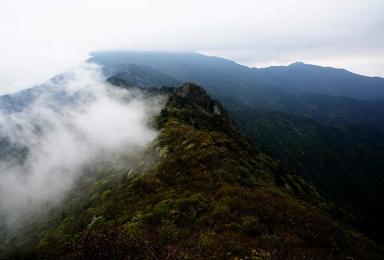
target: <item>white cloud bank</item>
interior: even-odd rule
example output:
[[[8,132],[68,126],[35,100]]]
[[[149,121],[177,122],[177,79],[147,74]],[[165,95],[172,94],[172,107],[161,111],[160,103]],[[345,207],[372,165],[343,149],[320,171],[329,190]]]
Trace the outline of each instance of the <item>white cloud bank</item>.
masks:
[[[28,148],[27,156],[22,164],[9,158],[0,160],[0,218],[6,218],[8,224],[12,224],[27,213],[44,210],[41,206],[47,203],[55,203],[60,200],[71,187],[75,180],[81,176],[82,168],[88,163],[105,159],[123,150],[125,154],[134,154],[141,150],[156,137],[157,132],[148,127],[149,120],[160,111],[162,102],[161,97],[145,98],[130,91],[107,86],[99,68],[95,65],[87,64],[70,71],[47,83],[43,92],[29,105],[20,112],[0,112],[0,137],[5,137],[15,146]]]

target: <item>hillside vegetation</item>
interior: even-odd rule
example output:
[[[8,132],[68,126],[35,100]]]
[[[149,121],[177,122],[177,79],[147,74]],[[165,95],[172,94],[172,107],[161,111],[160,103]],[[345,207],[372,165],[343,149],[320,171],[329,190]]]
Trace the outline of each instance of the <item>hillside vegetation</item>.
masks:
[[[384,79],[377,77],[367,77],[351,73],[345,70],[306,64],[300,62],[289,65],[255,69],[240,65],[230,60],[193,53],[121,52],[97,52],[92,54],[91,60],[100,64],[105,68],[118,68],[120,64],[141,64],[182,81],[190,81],[202,84],[212,96],[222,102],[240,130],[262,151],[279,160],[286,166],[315,186],[321,194],[347,212],[349,223],[381,245],[384,243],[383,207],[384,195],[382,187],[384,182],[383,174],[384,166],[382,158],[384,153]],[[121,77],[124,71],[113,79]]]
[[[331,205],[319,195],[315,188],[254,147],[236,128],[224,109],[220,105],[218,110],[213,108],[220,103],[213,100],[197,85],[187,84],[180,89],[161,89],[170,96],[166,106],[153,123],[161,134],[136,163],[134,167],[117,170],[112,165],[95,170],[82,179],[77,188],[68,197],[62,210],[42,229],[29,234],[32,239],[26,252],[16,251],[13,258],[40,258],[55,259],[62,258],[85,259],[204,259],[245,257],[259,259],[301,259],[305,257],[312,259],[349,259],[353,257],[360,259],[379,259],[383,252],[371,241],[356,231],[331,219],[326,212]]]

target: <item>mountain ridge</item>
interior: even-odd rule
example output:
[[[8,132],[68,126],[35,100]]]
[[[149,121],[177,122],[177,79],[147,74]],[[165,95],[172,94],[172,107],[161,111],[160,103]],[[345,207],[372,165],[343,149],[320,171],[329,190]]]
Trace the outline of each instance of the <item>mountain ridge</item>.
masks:
[[[266,69],[268,75],[249,81],[249,70],[240,66],[233,69],[226,67],[227,73],[217,73],[217,69],[222,63],[215,64],[212,70],[205,68],[203,74],[198,69],[194,70],[185,63],[179,63],[179,69],[189,71],[191,80],[206,87],[209,94],[222,102],[236,123],[244,133],[273,157],[281,159],[285,165],[294,165],[293,170],[308,181],[312,181],[315,186],[336,202],[344,201],[341,206],[352,215],[355,220],[352,225],[358,227],[363,232],[381,243],[384,230],[380,216],[384,194],[380,192],[381,174],[384,170],[379,158],[384,152],[384,142],[381,138],[384,124],[384,101],[380,99],[381,87],[377,91],[373,88],[371,93],[377,100],[363,99],[359,92],[367,94],[365,79],[377,81],[373,78],[358,77],[357,83],[350,84],[349,81],[355,81],[355,74],[346,81],[334,80],[333,73],[349,77],[351,73],[338,69],[332,69],[330,75],[327,68],[298,64],[286,67]],[[351,191],[356,185],[360,188],[352,196],[339,192],[338,185],[345,185],[344,189]],[[301,88],[312,90],[317,88],[328,89],[327,95],[322,92],[300,93]],[[131,62],[129,54],[120,57],[121,61]],[[350,92],[345,96],[336,95],[339,89]],[[363,197],[379,204],[361,203]],[[316,72],[307,74],[300,69],[302,67]],[[299,85],[291,84],[295,79],[302,79]],[[325,183],[320,176],[328,176],[329,180]],[[335,165],[328,165],[330,156]],[[136,59],[140,59],[140,53],[136,53]],[[256,75],[260,69],[252,69]],[[312,161],[319,166],[314,168]],[[274,116],[275,112],[282,116]],[[339,182],[344,179],[349,181]],[[161,63],[161,59],[155,61]]]
[[[219,114],[210,106],[213,101],[199,86],[187,83],[175,90],[168,89],[169,99],[165,107],[155,121],[160,133],[159,137],[144,155],[143,161],[132,168],[123,170],[120,174],[110,169],[98,175],[97,179],[84,179],[85,184],[76,189],[68,198],[62,213],[54,215],[58,218],[41,234],[30,252],[16,251],[14,257],[41,258],[59,258],[92,259],[129,257],[151,259],[174,258],[223,258],[234,257],[285,258],[290,257],[320,259],[327,257],[363,257],[369,259],[380,257],[382,253],[374,243],[357,232],[332,220],[322,209],[296,197],[301,193],[320,204],[326,203],[308,183],[286,171],[279,163],[256,149],[235,127],[223,109]],[[145,158],[160,158],[149,163]]]
[[[337,70],[341,70],[353,74],[369,78],[377,78],[384,79],[384,77],[380,76],[370,76],[354,72],[344,68],[335,67],[323,65],[319,65],[305,62],[300,60],[291,62],[287,65],[274,65],[262,67],[249,66],[239,63],[228,58],[224,58],[219,56],[206,54],[198,52],[194,52],[182,51],[179,52],[175,51],[142,51],[120,50],[108,50],[104,51],[100,50],[98,51],[93,51],[89,53],[90,57],[87,61],[90,62],[97,62],[94,56],[103,55],[113,54],[117,56],[121,56],[122,54],[129,53],[135,54],[138,56],[145,54],[150,55],[162,54],[163,55],[185,55],[187,56],[192,55],[201,56],[218,60],[220,60],[250,69],[262,70],[265,69],[277,67],[283,68],[286,67],[298,65],[302,65],[313,66],[321,68],[328,68]],[[126,63],[127,60],[125,58],[121,58],[122,63]]]
[[[304,64],[290,66],[285,66],[261,68],[252,68],[238,64],[233,61],[213,56],[206,56],[198,53],[138,52],[123,51],[109,52],[93,52],[89,60],[105,66],[110,66],[114,64],[129,63],[145,65],[176,78],[181,81],[191,81],[205,86],[216,95],[221,93],[216,92],[230,91],[231,87],[248,91],[251,95],[265,93],[264,88],[272,89],[278,93],[285,93],[287,90],[286,73],[291,73],[289,81],[291,85],[289,91],[295,90],[298,93],[307,93],[328,94],[339,96],[346,96],[359,99],[384,99],[384,79],[379,77],[370,77],[357,74],[341,69]],[[307,73],[310,80],[323,80],[324,75],[318,73],[323,71],[330,75],[329,84],[347,84],[350,86],[333,94],[334,89],[323,89],[320,84],[315,89],[309,90],[305,85],[317,83],[308,81],[304,83],[299,79],[292,78],[292,73],[297,73],[295,69],[300,69],[300,73]],[[253,91],[258,88],[260,88],[255,94],[247,87],[252,87]],[[229,92],[232,96],[235,93]],[[353,77],[353,81],[348,79]],[[301,68],[305,68],[304,72]],[[316,71],[312,70],[316,67]]]
[[[198,59],[188,66],[178,66],[178,69],[196,78],[209,83],[206,88],[208,94],[223,103],[234,123],[261,152],[266,153],[274,159],[281,160],[282,167],[293,171],[284,178],[275,175],[276,182],[284,185],[293,180],[291,191],[302,200],[318,206],[346,225],[352,226],[381,245],[384,232],[381,211],[384,194],[380,192],[383,179],[379,175],[384,169],[380,159],[384,150],[383,128],[384,130],[384,100],[360,100],[349,97],[342,97],[310,93],[306,94],[286,93],[261,85],[252,85],[241,77],[250,75],[232,63],[237,69],[219,68],[209,70],[212,60],[201,62],[203,55],[197,55]],[[131,63],[123,57],[120,63],[107,65],[108,82],[123,88],[136,88],[151,95],[174,92],[172,86],[156,89],[163,84],[175,85],[179,80],[149,66]],[[28,105],[28,98],[35,89],[15,95],[5,96],[5,107],[18,110],[22,109],[24,103]],[[192,126],[210,129],[208,122],[195,119]],[[203,62],[204,74],[192,70]],[[223,87],[219,85],[229,76],[233,78]],[[305,189],[295,187],[297,183],[308,183]],[[334,205],[321,208],[325,200]],[[162,64],[162,60],[151,59],[147,61]],[[186,56],[181,56],[172,66],[183,60]],[[317,191],[310,195],[302,191],[313,190]],[[204,104],[213,111],[212,103]],[[349,192],[341,192],[340,185]],[[170,112],[165,110],[161,113],[165,116]],[[59,91],[56,97],[61,97]],[[184,95],[182,90],[179,95]],[[269,163],[274,164],[272,159]]]

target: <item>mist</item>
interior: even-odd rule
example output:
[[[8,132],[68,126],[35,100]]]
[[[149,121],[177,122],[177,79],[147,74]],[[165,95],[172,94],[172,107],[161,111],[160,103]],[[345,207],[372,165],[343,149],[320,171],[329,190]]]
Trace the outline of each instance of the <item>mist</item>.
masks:
[[[59,203],[82,175],[84,167],[103,161],[110,161],[122,154],[127,157],[138,155],[150,143],[156,138],[157,132],[149,126],[150,119],[162,109],[163,97],[143,97],[140,93],[108,86],[99,66],[86,63],[54,78],[38,88],[43,90],[32,96],[34,100],[18,111],[8,111],[4,108],[0,112],[0,141],[5,141],[8,145],[9,154],[14,155],[0,157],[0,221],[7,229],[11,229],[23,218],[44,212],[46,205]]]

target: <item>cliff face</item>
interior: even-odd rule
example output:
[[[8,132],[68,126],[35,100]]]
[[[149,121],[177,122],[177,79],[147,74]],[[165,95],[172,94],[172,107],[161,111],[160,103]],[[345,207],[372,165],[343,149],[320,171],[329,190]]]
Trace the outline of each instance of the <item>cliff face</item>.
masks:
[[[346,258],[351,257],[376,259],[381,257],[380,248],[357,232],[341,225],[330,218],[319,205],[326,203],[311,186],[301,179],[292,175],[277,162],[266,155],[257,151],[237,130],[226,115],[220,103],[211,99],[201,87],[188,83],[171,92],[165,108],[154,122],[160,132],[159,136],[135,167],[117,173],[109,169],[99,174],[97,180],[91,179],[69,197],[62,213],[58,215],[52,225],[39,233],[39,240],[27,256],[45,258],[68,257],[78,259],[181,259],[185,258],[208,259],[243,257],[267,259],[274,258],[286,259],[290,257],[298,259],[306,258],[317,259]],[[298,198],[304,193],[308,197],[314,197],[312,205]]]

